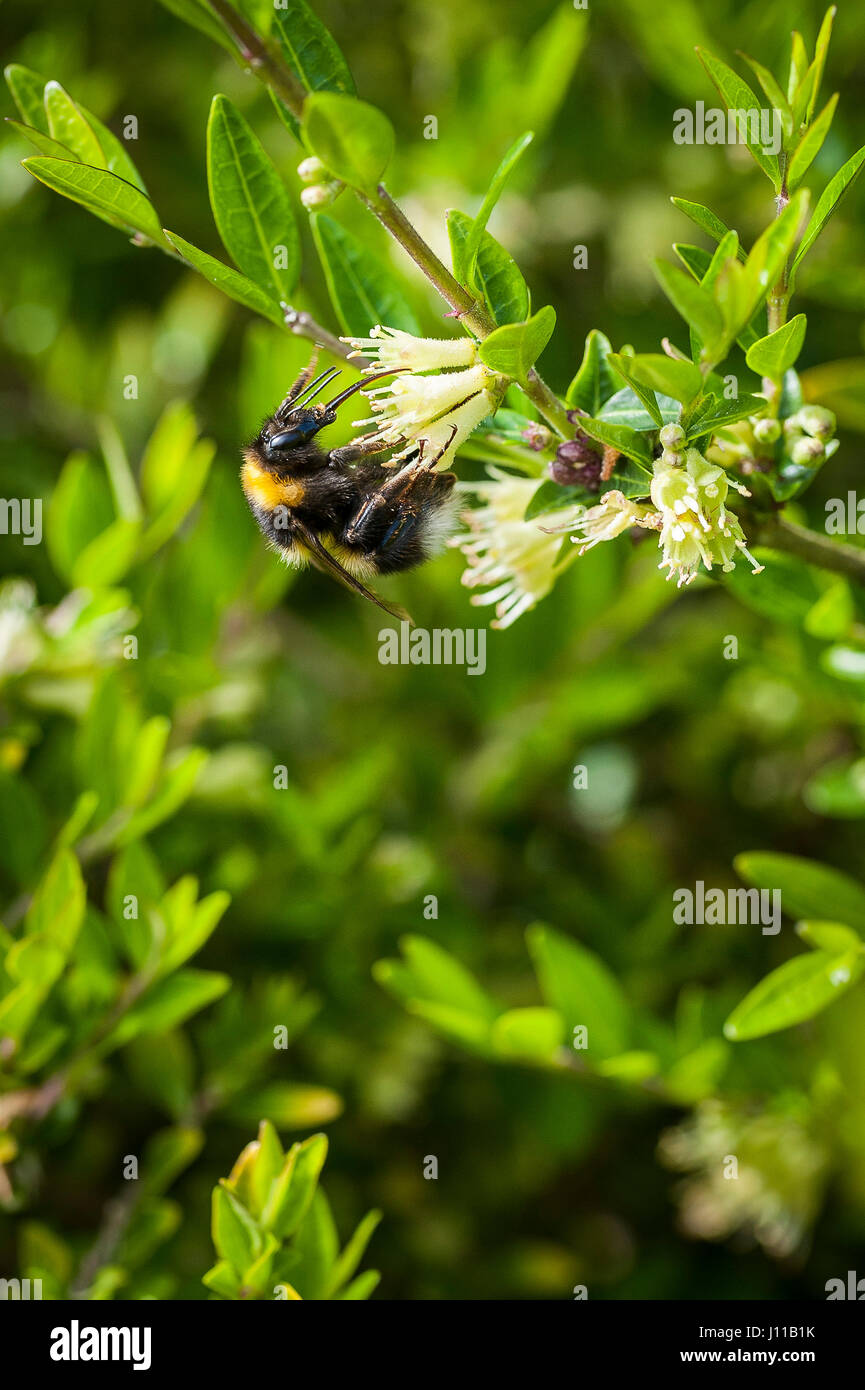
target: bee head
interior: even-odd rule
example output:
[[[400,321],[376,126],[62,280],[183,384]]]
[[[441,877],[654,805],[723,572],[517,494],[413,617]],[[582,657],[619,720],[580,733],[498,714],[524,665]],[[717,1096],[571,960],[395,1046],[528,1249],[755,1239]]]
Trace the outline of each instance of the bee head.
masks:
[[[322,403],[308,408],[301,407],[286,413],[279,412],[265,423],[255,443],[255,451],[262,466],[275,473],[288,472],[295,474],[321,466],[321,455],[313,443],[315,436],[322,428],[335,422],[337,413]]]

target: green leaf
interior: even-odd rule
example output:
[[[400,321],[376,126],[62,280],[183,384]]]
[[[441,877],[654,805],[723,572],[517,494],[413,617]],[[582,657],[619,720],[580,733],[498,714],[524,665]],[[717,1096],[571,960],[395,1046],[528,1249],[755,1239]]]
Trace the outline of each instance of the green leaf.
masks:
[[[523,322],[530,314],[530,296],[525,280],[515,261],[489,232],[483,232],[474,268],[475,282],[496,323],[500,325]],[[447,224],[455,277],[462,280],[460,268],[463,263],[463,252],[472,220],[465,214],[457,210],[447,212]]]
[[[818,1014],[856,981],[865,969],[865,954],[858,948],[834,954],[819,950],[794,958],[773,971],[751,990],[729,1016],[724,1026],[724,1035],[733,1042],[756,1038],[802,1022]]]
[[[475,263],[484,233],[491,214],[503,191],[506,182],[511,172],[534,137],[533,132],[529,131],[521,135],[512,145],[503,158],[494,175],[479,211],[472,223],[463,252],[462,273],[458,278],[463,279],[470,285],[475,285]]]
[[[528,929],[527,941],[543,995],[548,1005],[564,1018],[568,1040],[572,1040],[574,1027],[585,1026],[588,1034],[587,1055],[594,1060],[617,1055],[626,1050],[629,1040],[628,1006],[617,981],[598,957],[578,943],[543,925],[536,925]]]
[[[720,337],[723,327],[723,320],[711,294],[699,284],[685,271],[664,261],[656,260],[653,265],[656,276],[668,298],[689,326],[693,327],[706,344],[714,342]]]
[[[380,1281],[380,1273],[370,1270],[365,1272],[352,1281],[338,1297],[343,1300],[350,1301],[360,1301],[369,1299]]]
[[[263,1229],[273,1232],[278,1239],[283,1240],[295,1232],[309,1210],[327,1154],[328,1143],[326,1135],[317,1134],[302,1142],[294,1144],[286,1156],[282,1169],[272,1186],[261,1219]]]
[[[60,143],[36,128],[7,117],[5,119],[10,128],[16,131],[25,138],[42,154],[49,157],[75,161],[73,153],[67,146]]]
[[[166,239],[191,267],[197,271],[210,283],[229,297],[280,326],[284,326],[283,312],[276,301],[268,296],[259,286],[245,276],[190,244],[177,234],[166,229],[164,233]]]
[[[709,209],[703,205],[673,196],[670,201],[698,226],[705,231],[717,242],[721,242],[730,231],[723,222]],[[740,247],[738,253],[739,258],[744,261],[745,257],[744,250]]]
[[[44,91],[47,81],[42,76],[20,64],[9,64],[3,71],[14,101],[24,121],[46,136],[50,134],[48,119],[44,104]]]
[[[526,1007],[511,1010],[501,1015],[494,1023],[491,1033],[491,1041],[495,1050],[504,1057],[547,1063],[552,1061],[565,1040],[565,1024],[562,1015],[554,1009],[538,1007]]]
[[[555,310],[549,305],[543,307],[524,323],[503,325],[487,336],[480,345],[479,352],[482,361],[491,369],[522,382],[547,345],[555,328],[556,318]]]
[[[761,64],[744,53],[740,53],[743,60],[748,63],[758,80],[773,109],[778,111],[781,118],[785,139],[788,141],[793,131],[793,114],[787,98],[771,72]]]
[[[812,65],[813,73],[813,86],[805,115],[807,122],[811,122],[819,94],[835,17],[837,13],[837,8],[834,4],[826,12],[819,32],[815,47],[815,57]]]
[[[74,944],[83,921],[86,899],[86,893],[78,860],[70,850],[64,849],[58,853],[37,888],[25,918],[25,929],[28,934],[38,934],[68,956]]]
[[[706,346],[722,353],[750,322],[761,305],[765,303],[781,276],[796,239],[810,196],[804,188],[796,193],[782,213],[768,226],[755,243],[744,266],[729,260],[720,273],[715,285],[715,297],[723,313],[725,330],[721,341]]]
[[[333,91],[352,95],[355,91],[355,84],[345,59],[331,34],[304,0],[280,0],[279,8],[274,7],[272,27],[287,65],[308,91]],[[277,108],[291,130],[300,140],[300,127],[294,116],[290,113],[284,103],[275,98]]]
[[[45,86],[44,99],[50,136],[70,149],[75,157],[83,163],[99,168],[106,167],[105,155],[96,134],[68,93],[55,81],[49,81]]]
[[[842,167],[832,178],[818,201],[801,241],[792,264],[790,275],[790,284],[794,284],[794,277],[800,262],[807,253],[843,199],[853,186],[865,160],[865,146],[862,146]]]
[[[632,356],[611,354],[608,358],[608,362],[628,384],[631,392],[639,402],[649,419],[655,425],[660,427],[663,423],[663,418],[653,389],[631,372],[630,367]]]
[[[112,1036],[115,1046],[141,1033],[155,1033],[169,1031],[223,995],[231,985],[231,977],[216,972],[185,969],[160,981],[151,987],[123,1018]]]
[[[798,936],[811,948],[825,951],[830,954],[840,954],[852,949],[864,947],[861,938],[847,926],[834,922],[818,920],[820,921],[801,921],[797,923],[795,929]]]
[[[262,1233],[250,1214],[222,1182],[213,1191],[211,1231],[213,1242],[217,1252],[233,1269],[240,1278],[261,1253],[263,1245]]]
[[[167,766],[156,794],[150,802],[132,815],[114,840],[118,847],[129,843],[150,831],[175,813],[191,793],[201,769],[207,758],[206,750],[195,747],[177,751]]]
[[[155,209],[148,199],[136,187],[104,169],[94,168],[71,161],[35,156],[22,161],[23,166],[46,186],[80,204],[99,217],[115,225],[119,222],[157,244],[163,243],[162,232]]]
[[[76,587],[95,588],[113,585],[123,578],[135,560],[141,528],[140,522],[118,518],[86,547],[78,556],[73,566],[71,578]]]
[[[332,303],[343,332],[352,336],[366,336],[372,326],[384,324],[418,335],[420,329],[414,313],[398,288],[391,271],[358,240],[335,220],[323,215],[312,217],[313,235],[324,271]]]
[[[723,577],[724,585],[746,606],[776,622],[798,625],[802,623],[819,596],[819,590],[813,575],[807,565],[796,558],[780,552],[758,547],[753,552],[757,561],[765,566],[764,572],[755,577],[747,566],[738,565]]]
[[[602,406],[620,387],[618,376],[609,366],[609,358],[612,352],[611,344],[604,334],[597,330],[591,330],[586,338],[583,358],[579,369],[569,386],[566,396],[566,403],[570,408],[584,411],[592,417],[597,416]]]
[[[626,375],[625,368],[639,384],[686,404],[699,394],[703,386],[703,376],[699,368],[693,363],[670,358],[662,354],[640,354],[629,358],[611,357],[611,362],[622,375]],[[660,414],[657,422],[661,423]]]
[[[589,505],[597,501],[597,496],[583,486],[563,486],[548,479],[540,483],[525,509],[523,520],[529,521],[544,515],[580,504]]]
[[[349,1281],[357,1268],[368,1246],[370,1240],[382,1217],[382,1212],[372,1209],[361,1221],[334,1264],[328,1283],[328,1296],[331,1297]]]
[[[686,431],[686,443],[705,435],[714,433],[744,418],[760,414],[766,406],[764,398],[749,394],[745,394],[735,399],[725,401],[711,394],[699,403],[699,408],[693,412],[682,423]]]
[[[865,889],[855,879],[840,871],[815,861],[791,855],[759,851],[741,853],[733,860],[736,871],[744,880],[759,888],[780,891],[785,913],[792,917],[821,920],[829,917],[865,932]]]
[[[794,190],[799,184],[823,145],[830,129],[838,101],[838,94],[834,94],[815,121],[805,131],[790,160],[787,178],[790,191]]]
[[[214,14],[206,0],[160,0],[161,4],[174,15],[215,41],[234,57],[237,51],[233,42]]]
[[[142,1195],[153,1198],[159,1196],[169,1188],[180,1174],[193,1163],[200,1153],[204,1144],[204,1135],[201,1129],[193,1125],[181,1124],[159,1130],[148,1140],[142,1160],[140,1178]]]
[[[226,97],[218,95],[213,98],[207,129],[207,168],[210,199],[215,221],[224,245],[241,271],[276,301],[287,301],[295,288],[300,268],[300,239],[288,191],[257,137],[242,115]]]
[[[804,787],[803,798],[808,809],[818,815],[846,819],[857,819],[865,817],[865,759],[844,757],[827,763],[809,778]]]
[[[609,445],[641,467],[647,474],[651,475],[653,459],[651,450],[643,434],[626,425],[586,417],[580,419],[580,429],[605,446]],[[651,419],[647,416],[649,427],[654,427]]]
[[[325,1087],[285,1081],[275,1081],[231,1099],[225,1111],[235,1122],[245,1125],[258,1123],[263,1114],[280,1129],[307,1129],[331,1122],[343,1112],[342,1099],[332,1090]]]
[[[320,91],[308,97],[304,105],[303,122],[304,139],[312,153],[318,157],[334,177],[350,186],[373,196],[393,155],[395,144],[394,130],[388,118],[377,108],[352,96],[328,91]]]
[[[493,1001],[480,986],[474,977],[455,957],[431,940],[420,936],[408,935],[399,941],[407,962],[409,994],[456,1008],[491,1022],[499,1012]]]
[[[761,339],[750,347],[746,355],[747,365],[758,374],[780,383],[786,371],[794,365],[804,344],[807,322],[805,314],[798,314],[774,332]]]
[[[740,137],[747,145],[755,161],[775,186],[776,190],[780,188],[779,162],[776,155],[765,152],[758,138],[753,140],[749,123],[744,113],[759,110],[759,100],[748,84],[726,65],[698,46],[697,53],[707,72],[728,110],[743,113],[742,117],[737,117],[737,127]]]

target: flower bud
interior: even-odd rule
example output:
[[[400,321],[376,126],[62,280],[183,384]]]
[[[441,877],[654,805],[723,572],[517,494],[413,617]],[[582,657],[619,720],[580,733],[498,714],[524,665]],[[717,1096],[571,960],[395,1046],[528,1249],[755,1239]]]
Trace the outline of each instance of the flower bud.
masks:
[[[540,452],[548,448],[552,445],[554,437],[550,429],[536,422],[531,422],[521,433],[523,439],[534,452]]]
[[[758,419],[753,422],[753,432],[756,441],[762,444],[773,444],[778,440],[781,434],[781,426],[778,420],[768,417]]]
[[[810,436],[825,441],[833,437],[836,429],[836,417],[829,409],[816,405],[809,405],[802,408],[798,413],[798,418],[801,428]]]
[[[822,461],[825,454],[824,444],[818,439],[804,436],[794,442],[790,451],[790,456],[793,462],[798,465],[812,466]]]
[[[679,424],[673,423],[669,423],[661,428],[659,435],[660,443],[666,449],[675,451],[685,440],[685,432]]]
[[[327,180],[327,170],[321,160],[313,155],[304,159],[297,167],[297,174],[303,182],[309,184]]]
[[[570,463],[558,455],[548,466],[548,473],[551,480],[562,486],[582,486],[589,491],[595,492],[599,490],[602,467],[602,460],[595,454],[593,461],[577,464]]]
[[[310,211],[314,211],[331,204],[342,189],[342,184],[337,181],[332,181],[327,183],[318,183],[303,189],[300,194],[302,205]]]

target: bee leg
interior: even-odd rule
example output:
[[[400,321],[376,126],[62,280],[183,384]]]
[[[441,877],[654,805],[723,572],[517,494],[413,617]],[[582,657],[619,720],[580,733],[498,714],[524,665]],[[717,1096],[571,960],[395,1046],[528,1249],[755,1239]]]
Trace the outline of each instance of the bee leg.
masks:
[[[387,452],[403,443],[402,440],[387,444],[383,443],[378,436],[371,435],[359,438],[344,446],[336,448],[330,451],[329,458],[330,463],[338,467],[355,462],[363,458],[371,457]]]
[[[349,548],[359,550],[373,565],[377,573],[384,575],[411,568],[428,558],[437,551],[451,528],[451,493],[456,480],[454,474],[434,472],[419,459],[415,459],[395,476],[388,477],[362,504],[346,526],[340,539]]]

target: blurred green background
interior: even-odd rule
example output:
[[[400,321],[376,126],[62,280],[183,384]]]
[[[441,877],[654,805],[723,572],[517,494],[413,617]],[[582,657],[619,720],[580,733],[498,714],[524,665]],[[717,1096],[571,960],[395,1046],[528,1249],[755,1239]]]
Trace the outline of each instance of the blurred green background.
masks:
[[[379,615],[316,575],[290,576],[264,549],[237,484],[240,445],[285,391],[307,348],[235,307],[170,259],[141,249],[36,183],[18,165],[27,147],[7,134],[0,145],[1,495],[50,498],[69,451],[87,451],[95,478],[109,420],[136,462],[166,405],[186,399],[217,452],[201,499],[176,535],[122,580],[131,617],[55,649],[69,583],[55,547],[2,537],[3,574],[30,583],[1,590],[0,873],[5,903],[26,891],[87,779],[83,749],[111,704],[172,720],[171,747],[197,743],[212,754],[188,800],[148,838],[168,882],[193,872],[205,891],[228,890],[233,901],[198,963],[232,976],[233,992],[165,1044],[121,1050],[21,1139],[19,1208],[0,1220],[0,1272],[14,1269],[16,1225],[35,1218],[86,1252],[120,1183],[121,1165],[172,1112],[205,1119],[206,1146],[175,1188],[184,1219],[145,1277],[160,1295],[198,1298],[210,1256],[209,1194],[263,1114],[269,1084],[308,1088],[279,1094],[285,1138],[331,1123],[326,1185],[342,1230],[373,1204],[385,1212],[370,1253],[385,1298],[562,1298],[581,1282],[595,1298],[822,1297],[825,1280],[862,1265],[865,1135],[861,1006],[855,994],[797,1032],[732,1048],[717,1088],[742,1129],[777,1114],[760,1201],[801,1217],[801,1238],[767,1251],[734,1212],[713,1243],[695,1238],[681,1179],[658,1156],[691,1109],[459,1054],[381,992],[369,973],[407,931],[432,935],[513,1006],[537,1001],[522,932],[543,919],[597,951],[633,999],[667,1025],[700,1015],[702,1036],[717,1038],[726,1012],[764,972],[797,951],[789,924],[776,939],[747,926],[674,928],[668,904],[674,885],[735,883],[732,856],[757,847],[805,855],[862,874],[862,675],[803,627],[796,599],[741,602],[709,581],[680,597],[660,580],[647,550],[605,545],[571,568],[552,596],[505,634],[489,634],[486,674],[378,664]],[[669,195],[706,203],[750,240],[771,214],[768,186],[742,151],[672,144],[673,110],[714,96],[692,49],[701,42],[729,61],[743,48],[776,69],[786,63],[794,23],[812,45],[823,6],[776,0],[592,4],[588,22],[550,0],[314,3],[351,63],[360,95],[377,101],[396,125],[400,150],[388,186],[437,249],[446,254],[445,208],[475,209],[502,151],[526,127],[538,135],[490,225],[524,270],[536,305],[554,303],[560,326],[540,365],[559,390],[575,372],[589,328],[646,352],[678,328],[653,281],[649,261],[692,234]],[[204,176],[204,131],[212,93],[224,91],[243,109],[295,193],[298,152],[264,92],[221,50],[156,4],[120,7],[105,0],[54,11],[6,0],[3,57],[55,77],[116,130],[130,112],[140,123],[134,154],[167,227],[219,255]],[[862,188],[857,189],[807,264],[797,306],[810,316],[803,371],[863,354]],[[853,4],[841,6],[825,84],[842,102],[817,170],[820,185],[863,141],[861,82],[865,32]],[[259,1072],[241,1072],[233,1104],[212,1113],[196,1079],[213,1049],[213,1015],[236,1006],[227,1067],[262,1022],[297,1020],[298,1038]],[[474,625],[454,553],[387,588],[427,628]],[[865,406],[839,400],[843,447],[807,501],[821,529],[824,499],[857,486]],[[346,197],[335,212],[398,268],[427,332],[449,332],[440,302]],[[336,330],[306,230],[303,304]],[[96,854],[86,870],[93,902],[101,903],[109,860]],[[794,1127],[804,1155],[780,1172],[786,1124]],[[138,634],[138,661],[117,656],[115,632]],[[843,1093],[843,1123],[822,1125],[820,1105]],[[590,768],[589,791],[570,789],[576,763]],[[439,1180],[423,1180],[424,1156],[439,1157]],[[588,270],[573,270],[574,245],[588,246]],[[738,637],[739,660],[723,659],[724,636]],[[272,788],[275,766],[288,767],[289,790]],[[708,1166],[730,1149],[708,1136]],[[438,117],[438,140],[423,139],[426,116]],[[438,897],[438,919],[423,918],[428,894]],[[299,991],[272,1002],[283,976]],[[692,1098],[709,1129],[708,1094]],[[166,1099],[163,1072],[182,1094]]]

